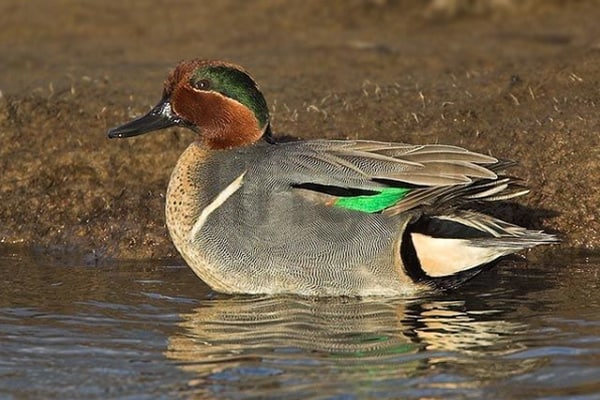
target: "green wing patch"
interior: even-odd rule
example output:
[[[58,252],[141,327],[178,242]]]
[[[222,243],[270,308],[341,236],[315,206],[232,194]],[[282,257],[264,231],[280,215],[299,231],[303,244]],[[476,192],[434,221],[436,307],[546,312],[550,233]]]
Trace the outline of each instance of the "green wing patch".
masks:
[[[396,204],[410,192],[411,189],[391,187],[390,188],[386,188],[376,194],[370,195],[364,195],[345,197],[340,197],[334,204],[334,206],[367,213],[375,213],[380,212]]]

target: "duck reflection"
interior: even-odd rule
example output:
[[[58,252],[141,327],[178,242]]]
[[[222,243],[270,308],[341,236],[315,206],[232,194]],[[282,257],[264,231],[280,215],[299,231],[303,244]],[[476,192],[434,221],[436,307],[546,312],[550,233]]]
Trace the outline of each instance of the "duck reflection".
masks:
[[[505,321],[505,311],[471,307],[466,300],[449,301],[433,298],[411,299],[315,299],[296,297],[217,297],[204,302],[191,313],[182,315],[180,334],[170,338],[166,355],[196,377],[190,385],[214,393],[226,387],[237,390],[267,386],[270,394],[277,387],[324,385],[339,387],[340,382],[349,382],[365,389],[375,382],[394,381],[430,374],[432,368],[443,369],[445,363],[451,363],[454,371],[460,362],[471,366],[470,376],[511,375],[532,367],[521,361],[500,368],[488,359],[519,350],[513,336],[526,329],[526,324]]]
[[[399,346],[403,352],[417,351],[418,346],[403,334],[401,321],[404,315],[404,308],[402,304],[350,299],[313,299],[294,297],[244,297],[240,298],[224,298],[205,302],[192,313],[183,316],[184,320],[181,324],[190,335],[185,337],[171,339],[170,351],[182,350],[192,360],[198,360],[198,355],[211,356],[217,354],[246,353],[258,348],[293,352],[294,349],[359,357],[366,355],[398,351]]]

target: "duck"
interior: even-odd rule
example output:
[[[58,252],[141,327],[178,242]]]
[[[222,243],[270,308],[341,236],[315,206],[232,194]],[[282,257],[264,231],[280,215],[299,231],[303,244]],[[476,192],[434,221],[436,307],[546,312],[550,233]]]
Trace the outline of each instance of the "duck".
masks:
[[[147,114],[108,131],[108,138],[126,138],[171,127],[183,127],[193,131],[195,138],[176,162],[167,188],[165,209],[166,225],[173,243],[193,272],[217,293],[240,294],[322,296],[412,296],[423,291],[455,289],[505,256],[539,245],[557,243],[556,235],[529,229],[504,221],[478,210],[482,204],[516,198],[529,192],[523,181],[505,174],[505,170],[515,163],[451,145],[433,144],[420,145],[369,140],[280,140],[273,135],[267,102],[256,82],[243,67],[225,61],[194,59],[180,62],[165,79],[160,101]]]

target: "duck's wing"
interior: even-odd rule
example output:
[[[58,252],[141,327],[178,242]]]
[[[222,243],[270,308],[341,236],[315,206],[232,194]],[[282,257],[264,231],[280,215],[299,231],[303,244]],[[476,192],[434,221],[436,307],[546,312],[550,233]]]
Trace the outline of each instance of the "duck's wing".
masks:
[[[369,141],[314,140],[276,144],[263,167],[271,169],[270,173],[284,180],[292,187],[326,195],[328,204],[369,212],[379,212],[398,213],[424,204],[449,203],[453,200],[494,200],[510,198],[526,193],[526,189],[515,179],[498,174],[512,163],[454,146],[442,145],[414,145]]]

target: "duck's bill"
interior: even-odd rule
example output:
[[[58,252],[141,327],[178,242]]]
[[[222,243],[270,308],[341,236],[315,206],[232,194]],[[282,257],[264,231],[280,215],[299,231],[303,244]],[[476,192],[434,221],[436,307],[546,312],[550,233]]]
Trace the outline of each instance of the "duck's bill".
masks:
[[[169,99],[165,97],[149,112],[145,115],[118,127],[112,128],[108,131],[108,138],[120,138],[131,137],[158,130],[177,125],[181,125],[182,121],[173,113]]]

